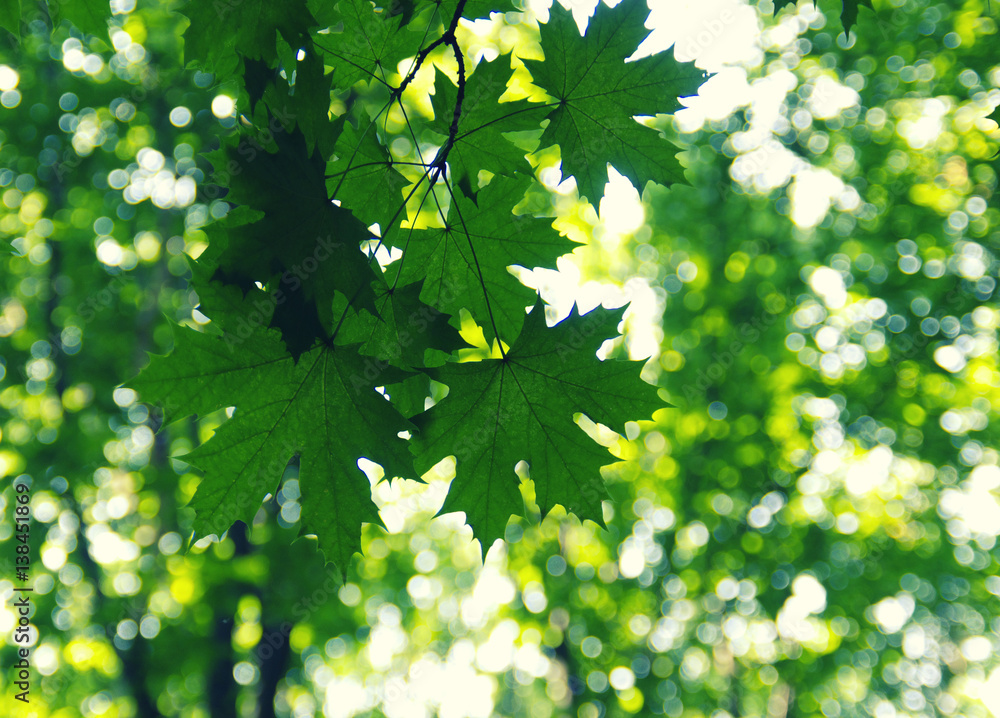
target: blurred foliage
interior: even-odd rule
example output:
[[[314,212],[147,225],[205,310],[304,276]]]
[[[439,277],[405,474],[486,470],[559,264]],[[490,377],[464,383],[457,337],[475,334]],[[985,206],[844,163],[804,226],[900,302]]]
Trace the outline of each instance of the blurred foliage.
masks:
[[[662,127],[682,146],[690,187],[634,189],[616,177],[599,206],[587,205],[559,178],[557,154],[537,152],[534,165],[557,225],[582,244],[562,267],[595,303],[616,285],[629,297],[627,349],[654,354],[646,370],[662,376],[675,408],[631,428],[628,442],[592,427],[624,461],[605,471],[618,502],[605,504],[606,531],[556,509],[543,520],[513,520],[483,561],[459,515],[430,519],[443,502],[448,480],[381,482],[372,491],[389,531],[368,526],[345,584],[325,568],[312,540],[295,541],[300,511],[296,465],[250,526],[188,548],[196,474],[174,458],[209,437],[225,415],[206,416],[167,427],[119,383],[171,344],[168,322],[199,323],[185,257],[205,249],[204,224],[226,212],[225,203],[195,194],[207,171],[199,156],[236,122],[212,113],[213,97],[236,94],[181,66],[180,19],[160,6],[118,3],[107,38],[37,19],[22,27],[21,46],[0,49],[0,232],[13,243],[3,262],[0,326],[0,468],[32,489],[33,711],[37,716],[627,716],[711,717],[986,716],[999,714],[1000,585],[996,537],[1000,532],[998,305],[997,127],[985,118],[1000,102],[995,21],[984,1],[893,0],[861,13],[852,40],[806,5],[761,16],[757,55],[737,68],[728,108],[707,118],[698,104]],[[13,489],[5,480],[0,507],[0,577],[4,714],[19,714],[12,685]],[[478,41],[509,49],[523,30],[496,17]],[[559,307],[562,275],[537,272],[524,275]]]

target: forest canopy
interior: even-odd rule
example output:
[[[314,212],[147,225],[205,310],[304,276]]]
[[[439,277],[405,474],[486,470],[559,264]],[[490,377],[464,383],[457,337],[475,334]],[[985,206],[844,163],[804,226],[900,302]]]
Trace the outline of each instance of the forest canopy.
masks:
[[[1000,716],[1000,492],[998,340],[1000,89],[996,8],[984,0],[650,1],[548,3],[494,0],[156,2],[152,0],[0,0],[0,472],[3,714],[46,716],[667,716],[671,718]]]

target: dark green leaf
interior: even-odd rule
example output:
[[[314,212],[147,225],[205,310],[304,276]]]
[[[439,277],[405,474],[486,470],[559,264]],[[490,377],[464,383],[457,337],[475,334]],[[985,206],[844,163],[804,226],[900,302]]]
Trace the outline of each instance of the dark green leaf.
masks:
[[[395,168],[388,150],[379,142],[375,122],[365,123],[360,130],[349,122],[343,121],[340,136],[335,146],[336,157],[329,163],[327,185],[332,197],[341,201],[344,206],[350,207],[367,226],[378,224],[384,235],[403,201],[402,190],[408,182]],[[396,224],[400,221],[397,215]]]
[[[402,381],[386,386],[385,390],[392,403],[403,416],[409,418],[426,410],[426,401],[431,395],[430,381],[427,376],[421,373],[407,378]]]
[[[859,10],[859,7],[863,6],[868,8],[874,10],[871,0],[843,0],[843,5],[841,18],[845,33],[849,33],[852,27],[856,24]]]
[[[336,338],[343,343],[360,345],[361,353],[401,366],[416,367],[425,365],[425,351],[434,350],[449,353],[466,345],[455,328],[449,324],[449,316],[420,301],[423,280],[394,289],[380,281],[376,283],[376,305],[379,317],[364,311],[346,319]]]
[[[412,427],[373,386],[404,378],[398,370],[374,365],[351,347],[317,348],[302,356],[297,363],[286,353],[277,332],[264,328],[274,299],[255,289],[242,301],[237,289],[214,286],[204,292],[213,298],[210,311],[223,332],[222,336],[180,328],[175,331],[175,350],[170,356],[156,358],[133,383],[145,400],[165,404],[165,412],[175,418],[190,414],[205,414],[234,405],[236,413],[217,430],[211,439],[184,458],[207,472],[193,499],[196,534],[222,534],[238,519],[250,524],[266,493],[273,492],[289,459],[299,454],[304,531],[316,533],[325,556],[345,571],[352,554],[360,549],[361,522],[381,523],[371,498],[369,481],[357,466],[357,457],[366,457],[384,466],[386,476],[413,476],[412,460],[397,433]]]
[[[575,176],[580,194],[596,204],[608,180],[607,163],[611,164],[641,191],[649,180],[665,184],[683,181],[683,169],[675,156],[676,148],[661,138],[658,133],[637,123],[632,117],[672,112],[680,107],[677,97],[695,94],[706,75],[692,64],[678,63],[669,51],[625,64],[625,59],[631,56],[649,32],[643,25],[650,11],[643,0],[625,0],[613,10],[600,2],[583,38],[571,13],[554,4],[549,21],[540,28],[545,60],[524,60],[536,83],[555,99],[555,108],[541,140],[542,146],[559,144],[564,175]]]
[[[309,36],[307,31],[317,23],[306,7],[305,0],[288,0],[280,3],[267,0],[192,0],[179,11],[192,21],[184,35],[186,61],[222,76],[234,73],[238,60],[237,54],[272,65],[277,58],[276,39],[278,32],[294,49],[304,46]]]
[[[327,157],[332,153],[337,137],[334,125],[330,121],[330,106],[332,83],[332,73],[327,75],[323,61],[323,55],[309,42],[307,47],[305,56],[296,62],[295,79],[293,93],[289,98],[289,104],[296,117],[296,123],[305,136],[308,150],[316,148],[323,157]]]
[[[249,97],[251,114],[254,112],[256,105],[263,97],[268,86],[275,81],[278,76],[278,72],[262,61],[244,58],[244,69],[243,76],[245,88]]]
[[[488,333],[493,333],[493,320],[500,337],[512,342],[523,322],[526,308],[534,302],[535,292],[522,284],[507,271],[508,266],[553,266],[556,258],[573,250],[574,243],[553,230],[550,221],[511,213],[510,209],[521,200],[528,185],[528,178],[496,176],[477,196],[476,203],[457,192],[444,228],[394,231],[387,239],[390,244],[403,249],[403,257],[387,267],[387,280],[405,285],[426,277],[421,299],[446,313],[457,316],[461,308],[467,308]]]
[[[417,471],[423,472],[451,454],[457,458],[456,474],[441,512],[462,511],[485,548],[503,534],[510,515],[521,513],[522,502],[515,467],[520,460],[528,461],[538,504],[544,514],[557,504],[602,524],[601,500],[607,495],[599,469],[613,460],[606,449],[593,441],[572,419],[577,411],[620,432],[628,420],[645,419],[663,405],[655,388],[638,378],[641,363],[615,360],[595,361],[595,354],[605,340],[615,335],[624,310],[596,309],[582,316],[574,308],[569,317],[552,328],[546,328],[544,307],[539,301],[527,318],[522,333],[503,359],[451,364],[429,372],[432,378],[449,386],[448,397],[412,420],[419,429],[413,440]]]
[[[263,218],[228,229],[228,245],[218,256],[219,277],[246,288],[257,282],[268,284],[271,289],[286,294],[304,292],[303,306],[314,313],[323,326],[332,329],[332,302],[335,290],[340,291],[354,304],[374,310],[371,283],[376,277],[359,245],[371,236],[365,226],[347,210],[334,204],[327,195],[325,176],[326,164],[318,152],[308,153],[302,133],[288,131],[278,122],[272,120],[269,136],[277,148],[276,152],[267,151],[262,145],[245,138],[235,145],[229,144],[209,157],[216,169],[214,179],[231,188],[227,200],[263,211]],[[301,328],[292,315],[290,324],[284,324],[279,313],[277,326],[288,341],[289,349],[298,353],[302,348]]]
[[[399,61],[418,54],[423,37],[420,33],[400,32],[400,17],[375,8],[370,0],[341,0],[335,9],[328,12],[330,24],[334,26],[334,32],[321,36],[319,44],[331,57],[330,62],[335,68],[335,81],[341,88],[347,88],[362,80],[369,82],[374,81],[389,84],[389,76],[395,74]]]
[[[64,2],[60,0],[49,0],[48,7],[54,23],[66,20],[83,32],[96,36],[107,42],[108,37],[108,21],[111,15],[109,4],[106,0],[73,0],[69,2]]]

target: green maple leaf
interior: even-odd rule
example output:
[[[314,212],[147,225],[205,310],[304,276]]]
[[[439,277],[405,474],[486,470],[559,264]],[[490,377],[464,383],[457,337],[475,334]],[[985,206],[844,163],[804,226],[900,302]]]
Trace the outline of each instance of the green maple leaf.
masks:
[[[48,6],[54,25],[63,20],[67,20],[81,31],[98,37],[106,41],[108,37],[108,20],[111,14],[109,4],[106,0],[75,0],[68,2],[57,0],[49,0]]]
[[[276,37],[278,32],[294,48],[302,47],[309,38],[309,29],[317,25],[304,0],[288,0],[280,3],[269,0],[191,0],[180,12],[191,20],[184,34],[186,61],[221,76],[232,74],[236,68],[239,55],[271,64],[277,59]]]
[[[231,189],[227,200],[263,213],[246,217],[242,225],[231,222],[227,234],[227,246],[217,253],[218,277],[247,289],[258,281],[291,294],[302,291],[301,306],[308,314],[278,312],[275,317],[290,351],[297,355],[311,347],[322,334],[314,329],[321,326],[333,329],[332,303],[335,290],[344,294],[354,305],[374,310],[371,282],[377,279],[359,245],[371,237],[367,229],[350,211],[333,203],[326,192],[326,163],[318,152],[309,153],[302,133],[287,131],[280,123],[272,122],[268,134],[278,149],[274,153],[247,137],[208,156],[216,170],[214,178]]]
[[[538,504],[544,515],[556,504],[603,525],[601,501],[606,495],[599,468],[613,461],[606,448],[594,442],[572,419],[577,411],[620,432],[628,420],[644,419],[663,406],[655,388],[638,378],[640,363],[616,360],[596,361],[594,355],[606,339],[615,335],[624,310],[596,309],[582,316],[574,309],[567,319],[548,329],[540,300],[527,318],[522,333],[503,359],[451,364],[427,371],[432,378],[449,386],[449,394],[429,410],[412,418],[418,430],[412,441],[418,472],[424,472],[449,454],[457,457],[456,474],[441,512],[462,511],[485,549],[501,536],[511,515],[522,513],[522,501],[515,466],[520,460],[528,461]]]
[[[458,8],[460,0],[403,0],[402,5],[403,11],[402,15],[409,21],[409,17],[426,15],[430,19],[431,14],[436,12],[440,21],[447,26],[450,22]],[[489,18],[492,12],[506,12],[515,10],[509,0],[466,0],[462,13],[463,17],[472,20],[483,18]]]
[[[859,7],[864,6],[874,11],[871,0],[843,0],[841,19],[845,33],[849,33],[852,27],[856,24],[859,10]]]
[[[423,412],[427,409],[426,401],[432,394],[431,382],[426,375],[421,373],[408,377],[403,381],[385,386],[386,394],[390,397],[390,401],[404,417],[411,418],[415,415]]]
[[[461,308],[467,308],[476,320],[491,333],[494,323],[499,336],[510,341],[516,337],[524,320],[526,308],[534,302],[536,292],[522,284],[506,270],[508,266],[553,266],[558,257],[573,250],[574,242],[552,230],[551,221],[511,213],[510,209],[522,200],[529,181],[525,176],[509,177],[497,176],[472,200],[456,191],[445,227],[413,230],[395,230],[386,237],[388,244],[403,249],[403,257],[386,268],[386,280],[404,285],[426,278],[421,295],[422,300],[444,312],[457,317]]]
[[[489,18],[493,12],[505,13],[509,11],[516,11],[510,0],[467,0],[463,10],[463,17],[470,19]],[[457,8],[459,0],[442,0],[441,4],[442,8],[448,7]],[[454,9],[451,10],[453,15]]]
[[[277,41],[278,64],[273,68],[269,63],[247,57],[242,58],[242,72],[238,73],[248,96],[250,109],[249,117],[266,127],[273,117],[256,109],[261,99],[265,100],[270,113],[290,129],[293,123],[304,136],[308,152],[317,149],[323,157],[331,155],[337,136],[338,126],[330,121],[332,75],[323,63],[323,55],[307,36],[302,46],[291,47],[282,38]]]
[[[235,404],[235,413],[201,446],[183,458],[206,472],[193,499],[196,535],[222,534],[238,519],[250,524],[266,494],[274,491],[290,458],[299,454],[304,532],[316,534],[326,558],[345,570],[352,554],[360,550],[361,522],[380,523],[367,478],[357,465],[358,457],[366,457],[384,466],[386,476],[413,476],[412,459],[397,433],[413,428],[373,386],[401,380],[406,375],[359,355],[355,347],[317,348],[301,356],[297,364],[284,349],[278,333],[265,327],[275,299],[256,289],[243,298],[238,289],[213,285],[201,291],[218,332],[214,334],[179,327],[175,332],[175,350],[170,356],[156,357],[132,384],[145,400],[164,404],[168,421],[189,414],[203,415]]]
[[[263,98],[274,115],[296,126],[306,139],[306,146],[311,153],[316,148],[323,157],[331,155],[340,128],[330,120],[330,114],[333,72],[328,72],[323,60],[323,53],[306,37],[303,46],[292,48],[284,40],[278,39],[278,67],[273,69],[268,63],[244,57],[242,79],[250,101],[250,116],[256,118],[256,105]],[[270,119],[264,115],[263,125]]]
[[[454,144],[450,149],[447,159],[456,182],[468,192],[478,186],[478,171],[484,169],[496,174],[511,175],[518,171],[527,169],[525,152],[506,139],[503,133],[536,129],[552,108],[545,105],[524,101],[500,102],[512,74],[510,67],[499,61],[481,62],[467,80]],[[435,93],[432,98],[435,115],[431,128],[437,133],[447,136],[451,127],[458,98],[458,89],[443,73],[438,72],[435,79]]]
[[[243,58],[243,83],[249,97],[251,114],[253,114],[257,104],[264,96],[267,89],[278,77],[278,71],[262,61]]]
[[[466,345],[456,329],[450,325],[448,316],[420,301],[423,280],[407,286],[393,288],[383,282],[377,282],[375,292],[378,318],[367,312],[359,313],[345,320],[336,338],[339,342],[359,345],[361,353],[402,366],[419,367],[425,365],[425,351],[433,350],[449,353]]]
[[[359,129],[349,122],[341,120],[342,131],[334,149],[336,156],[327,167],[327,185],[332,196],[354,211],[357,216],[368,226],[378,224],[384,235],[393,218],[398,218],[397,211],[402,203],[402,190],[408,182],[396,169],[387,148],[379,142],[374,122],[363,125],[363,129]]]
[[[774,0],[774,13],[776,14],[787,5],[791,5],[793,6],[797,4],[798,0]]]
[[[295,83],[290,95],[286,91],[282,99],[294,114],[297,126],[304,133],[308,150],[318,149],[320,155],[327,158],[332,152],[337,139],[336,128],[329,118],[333,73],[327,74],[324,66],[322,53],[309,41],[306,46],[306,55],[296,62]]]
[[[636,122],[632,117],[672,112],[680,107],[677,97],[695,94],[706,75],[689,63],[678,63],[671,52],[664,52],[625,64],[625,59],[631,56],[649,32],[644,26],[649,10],[644,0],[625,0],[613,10],[600,2],[583,38],[571,13],[553,4],[549,21],[540,28],[545,60],[524,60],[536,84],[555,99],[549,124],[541,138],[542,146],[559,144],[564,175],[574,175],[581,196],[597,203],[609,178],[606,168],[609,162],[640,190],[651,180],[665,184],[683,181],[683,169],[676,157],[677,149],[660,137],[659,133]]]
[[[423,36],[417,33],[401,32],[401,19],[399,15],[394,16],[383,10],[377,10],[370,0],[341,0],[335,7],[330,3],[313,3],[323,8],[317,10],[321,21],[330,25],[335,31],[322,36],[323,40],[319,44],[333,59],[329,62],[335,67],[335,79],[339,87],[347,88],[362,80],[389,83],[389,75],[397,73],[397,62],[417,54],[420,49]]]

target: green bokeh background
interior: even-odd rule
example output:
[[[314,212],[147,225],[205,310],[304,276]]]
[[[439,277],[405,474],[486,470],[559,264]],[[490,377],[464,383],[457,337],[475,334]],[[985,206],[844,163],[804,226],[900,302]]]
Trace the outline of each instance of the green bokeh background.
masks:
[[[891,0],[861,12],[855,37],[808,8],[756,8],[765,39],[759,61],[745,67],[750,83],[784,77],[790,86],[773,120],[746,106],[691,133],[667,117],[653,120],[682,149],[690,186],[639,188],[644,219],[633,231],[610,232],[611,206],[594,208],[549,180],[559,157],[549,150],[531,157],[548,190],[530,200],[582,245],[572,256],[584,280],[641,288],[656,310],[654,327],[630,319],[627,345],[652,332],[661,345],[645,369],[674,405],[620,437],[594,430],[611,449],[606,531],[558,510],[539,521],[525,485],[529,519],[512,519],[505,539],[481,555],[461,517],[434,518],[448,480],[384,482],[372,489],[391,532],[369,526],[343,586],[309,539],[296,541],[299,489],[294,465],[249,528],[238,524],[224,540],[186,546],[197,474],[176,457],[206,439],[225,416],[198,417],[161,428],[157,412],[120,385],[171,344],[170,322],[199,324],[187,260],[205,249],[204,226],[227,211],[226,203],[192,191],[210,178],[203,157],[238,121],[212,114],[213,97],[231,95],[243,112],[246,95],[182,64],[183,19],[164,4],[119,2],[107,35],[88,35],[39,13],[0,47],[0,264],[0,471],[0,594],[15,587],[14,480],[32,487],[33,716],[626,716],[712,717],[987,716],[1000,687],[995,654],[1000,640],[1000,474],[996,420],[1000,403],[996,123],[984,119],[1000,101],[995,3]],[[845,183],[815,227],[794,214],[807,201],[767,173],[784,151]],[[8,667],[15,661],[11,599],[0,613],[3,713],[20,711]],[[475,41],[504,52],[538,31],[509,13]],[[825,118],[813,115],[823,92],[837,86],[855,93],[845,109]],[[386,126],[403,137],[401,116]]]

